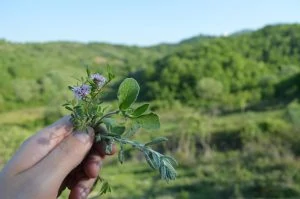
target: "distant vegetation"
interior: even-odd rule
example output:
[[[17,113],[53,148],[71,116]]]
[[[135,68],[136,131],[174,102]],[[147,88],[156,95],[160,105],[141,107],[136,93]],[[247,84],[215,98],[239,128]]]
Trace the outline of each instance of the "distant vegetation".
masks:
[[[280,87],[281,81],[285,82],[299,72],[300,52],[300,25],[279,25],[275,26],[269,26],[254,32],[243,32],[226,37],[199,36],[184,40],[176,45],[170,45],[164,44],[151,47],[144,47],[113,45],[98,43],[83,44],[79,43],[57,42],[40,44],[36,43],[17,44],[4,41],[0,42],[1,53],[0,95],[1,110],[13,109],[16,104],[24,105],[38,102],[42,104],[49,101],[52,95],[61,96],[65,93],[63,89],[66,84],[66,79],[71,81],[70,77],[75,75],[82,71],[82,63],[88,64],[95,68],[102,68],[108,64],[112,66],[118,74],[124,76],[129,74],[135,76],[144,84],[144,100],[166,99],[171,102],[175,99],[192,106],[225,109],[244,108],[258,104],[263,101],[276,98],[283,93],[276,89]],[[292,93],[297,93],[297,87]]]
[[[278,26],[269,26],[255,32],[244,34],[240,34],[229,37],[223,37],[199,40],[195,39],[199,43],[191,43],[183,47],[159,60],[155,61],[154,68],[149,67],[142,70],[144,75],[141,79],[146,80],[145,95],[146,99],[168,99],[172,102],[175,98],[183,103],[199,107],[205,107],[231,110],[229,109],[245,108],[258,104],[263,101],[268,100],[277,99],[282,93],[277,90],[283,82],[292,77],[299,72],[300,55],[300,25],[280,25]],[[295,88],[292,92],[296,94],[299,88]],[[294,85],[297,83],[295,78]]]
[[[6,161],[24,138],[43,126],[50,123],[65,113],[60,106],[70,94],[65,87],[77,81],[71,78],[84,74],[83,64],[89,64],[95,71],[103,72],[109,63],[118,77],[111,89],[116,89],[120,79],[131,75],[138,80],[141,85],[140,101],[153,101],[153,109],[160,113],[162,120],[162,129],[152,134],[139,134],[137,139],[146,139],[160,135],[168,136],[170,141],[157,149],[176,156],[180,163],[178,180],[169,184],[159,181],[154,172],[152,178],[145,179],[145,174],[151,172],[147,167],[140,166],[138,170],[132,170],[130,165],[136,165],[140,156],[130,151],[126,155],[127,161],[123,166],[119,166],[114,159],[109,160],[109,164],[104,165],[103,173],[115,186],[114,193],[103,198],[255,198],[300,198],[300,107],[299,103],[300,91],[300,24],[283,24],[264,27],[256,31],[244,31],[224,37],[215,37],[202,35],[184,40],[177,44],[164,44],[148,47],[126,46],[101,43],[90,43],[86,44],[69,42],[31,43],[21,44],[0,40],[0,165]],[[113,100],[116,96],[105,96],[109,100]],[[136,179],[136,184],[130,183],[132,178]]]

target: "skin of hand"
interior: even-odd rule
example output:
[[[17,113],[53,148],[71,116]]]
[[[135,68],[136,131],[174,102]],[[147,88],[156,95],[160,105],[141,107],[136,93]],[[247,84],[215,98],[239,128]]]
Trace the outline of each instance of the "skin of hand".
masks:
[[[5,166],[0,173],[0,199],[53,199],[58,197],[64,189],[69,188],[70,192],[69,199],[76,199],[87,198],[97,178],[104,157],[111,154],[105,154],[105,145],[101,143],[94,144],[94,131],[91,127],[85,132],[73,131],[73,126],[70,121],[70,117],[66,116],[49,126],[45,128],[26,140],[11,159]],[[112,155],[116,151],[114,145]]]

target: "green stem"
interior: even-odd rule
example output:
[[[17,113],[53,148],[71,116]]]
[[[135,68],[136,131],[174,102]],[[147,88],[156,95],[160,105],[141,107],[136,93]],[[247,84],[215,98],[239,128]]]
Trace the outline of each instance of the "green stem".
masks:
[[[104,115],[100,118],[100,121],[105,118],[112,115],[120,113],[119,112],[119,110],[115,110],[117,111],[113,111],[108,113]]]
[[[135,147],[140,149],[145,147],[143,146],[145,145],[143,145],[139,143],[137,143],[133,141],[129,140],[116,137],[107,135],[101,135],[101,137],[109,139],[112,139],[120,143],[125,144],[129,144]]]
[[[102,116],[99,120],[95,125],[96,127],[100,125],[103,119],[112,115],[120,113],[119,112],[119,110],[115,110],[117,111],[113,111],[106,114]]]
[[[107,81],[102,87],[97,89],[96,92],[94,92],[91,96],[92,100],[93,99],[100,93],[100,91],[104,89],[105,87],[110,81]]]
[[[148,163],[151,167],[152,168],[159,171],[162,179],[164,179],[168,181],[170,180],[174,180],[176,176],[176,172],[172,164],[173,163],[165,159],[164,155],[158,152],[153,150],[152,148],[148,147],[143,144],[133,141],[125,139],[118,137],[107,135],[101,135],[102,138],[107,138],[105,139],[113,140],[121,144],[129,144],[135,148],[136,148],[145,154],[146,159]],[[164,163],[167,161],[168,164]],[[156,160],[158,159],[159,161]]]
[[[146,146],[144,144],[138,143],[134,141],[129,140],[116,137],[107,135],[101,135],[102,138],[105,138],[112,139],[122,144],[129,144],[138,149],[141,151],[146,151],[144,150],[151,151],[152,153],[156,153],[161,156],[163,155],[158,152],[154,151],[153,149]]]

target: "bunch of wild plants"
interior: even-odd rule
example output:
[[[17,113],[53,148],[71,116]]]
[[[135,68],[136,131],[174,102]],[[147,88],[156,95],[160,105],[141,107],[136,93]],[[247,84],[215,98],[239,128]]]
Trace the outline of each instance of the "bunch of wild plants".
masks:
[[[81,78],[79,83],[75,86],[69,86],[70,90],[74,92],[74,99],[62,105],[67,109],[71,111],[71,119],[76,130],[86,130],[90,125],[95,131],[95,142],[101,141],[105,143],[107,153],[111,153],[114,144],[119,145],[118,156],[120,163],[124,163],[124,151],[126,144],[142,152],[146,160],[151,168],[159,171],[161,178],[167,181],[176,179],[176,172],[173,166],[178,164],[175,159],[167,155],[164,155],[152,149],[151,145],[157,144],[168,140],[163,137],[158,137],[146,143],[142,143],[129,139],[141,128],[148,130],[156,130],[160,128],[159,116],[149,110],[149,104],[143,104],[136,107],[134,104],[138,96],[140,88],[138,82],[132,78],[127,78],[120,84],[117,95],[118,101],[118,108],[115,110],[109,110],[109,108],[103,104],[102,98],[105,93],[105,88],[115,76],[108,70],[107,78],[99,74],[100,73],[91,74],[87,67],[87,75],[85,78]],[[112,190],[111,189],[107,181],[99,177],[102,187],[100,191],[101,194]]]

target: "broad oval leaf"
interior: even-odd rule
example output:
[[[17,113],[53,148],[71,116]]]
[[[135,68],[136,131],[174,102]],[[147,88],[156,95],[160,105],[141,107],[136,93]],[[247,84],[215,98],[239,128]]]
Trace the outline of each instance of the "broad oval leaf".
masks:
[[[160,124],[158,115],[154,113],[148,113],[150,114],[146,114],[141,116],[137,118],[134,118],[133,121],[137,123],[139,127],[150,130],[156,130],[160,128]]]
[[[131,106],[136,100],[139,93],[140,88],[138,83],[135,79],[131,78],[126,78],[121,84],[119,87],[118,91],[118,95],[119,105],[120,110],[125,110]]]
[[[134,117],[136,117],[140,116],[148,110],[149,106],[149,104],[144,104],[135,109],[131,115]]]

